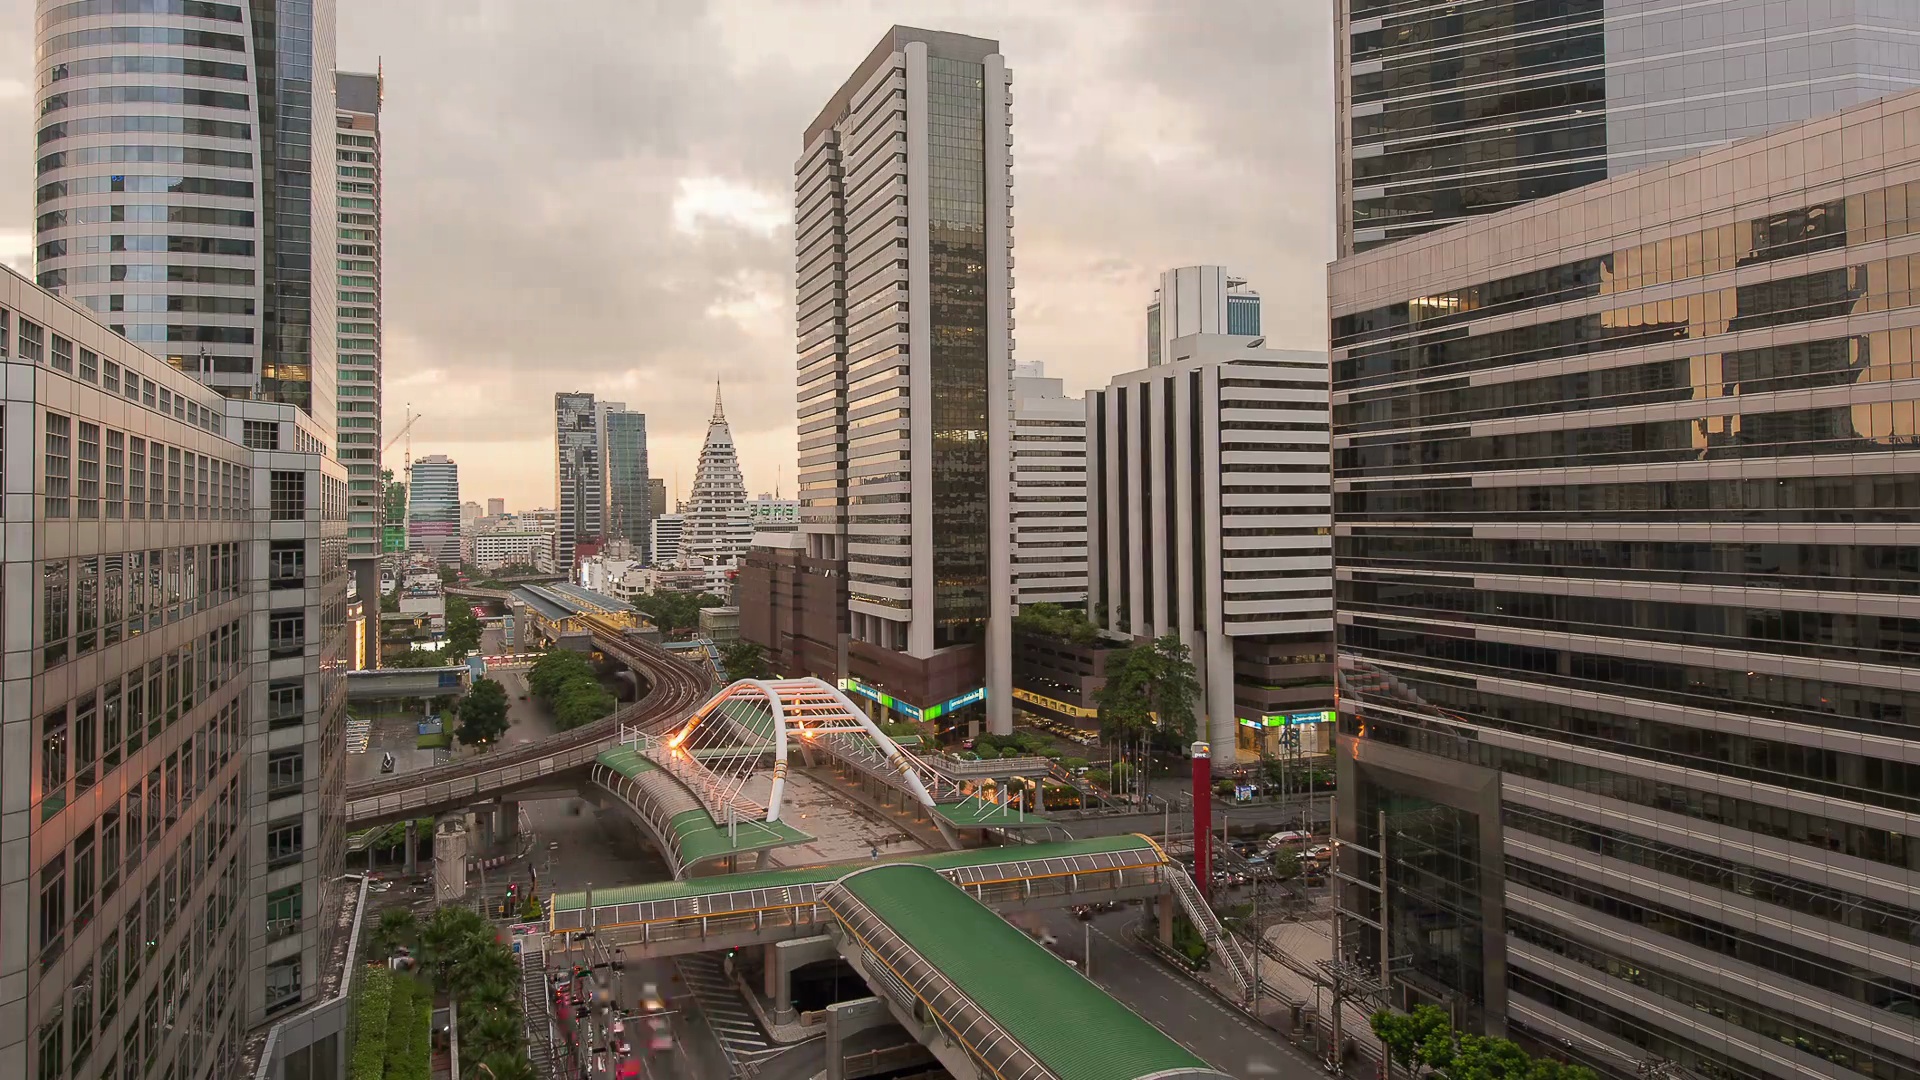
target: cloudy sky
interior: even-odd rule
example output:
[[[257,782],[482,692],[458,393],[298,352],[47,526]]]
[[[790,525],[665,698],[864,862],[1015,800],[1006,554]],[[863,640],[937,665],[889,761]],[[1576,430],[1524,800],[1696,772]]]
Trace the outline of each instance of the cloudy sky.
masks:
[[[414,453],[447,452],[461,464],[464,497],[504,496],[512,508],[553,504],[552,393],[586,390],[648,413],[654,475],[688,487],[718,378],[751,492],[794,488],[791,172],[805,124],[893,22],[998,38],[1015,76],[1016,358],[1042,361],[1076,393],[1143,363],[1144,309],[1160,269],[1194,262],[1223,263],[1249,277],[1265,298],[1265,329],[1275,346],[1324,348],[1324,266],[1332,251],[1331,5],[1321,0],[980,0],[966,3],[787,0],[339,0],[339,66],[385,72],[385,417],[391,431],[414,406]],[[14,168],[0,168],[0,259],[31,272],[32,0],[0,1],[0,127],[0,145],[18,148]]]

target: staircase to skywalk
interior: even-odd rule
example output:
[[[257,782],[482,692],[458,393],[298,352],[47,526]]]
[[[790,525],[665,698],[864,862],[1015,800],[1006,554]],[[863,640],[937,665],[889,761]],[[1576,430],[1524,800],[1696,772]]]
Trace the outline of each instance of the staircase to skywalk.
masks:
[[[1225,973],[1235,984],[1243,1000],[1252,1000],[1255,984],[1253,962],[1237,938],[1225,929],[1191,877],[1177,865],[1170,865],[1163,872],[1177,903],[1209,949],[1209,956],[1219,961]]]
[[[522,973],[522,1010],[526,1030],[527,1056],[536,1076],[544,1078],[557,1077],[550,1035],[548,993],[544,946],[536,949],[523,944],[520,954]]]

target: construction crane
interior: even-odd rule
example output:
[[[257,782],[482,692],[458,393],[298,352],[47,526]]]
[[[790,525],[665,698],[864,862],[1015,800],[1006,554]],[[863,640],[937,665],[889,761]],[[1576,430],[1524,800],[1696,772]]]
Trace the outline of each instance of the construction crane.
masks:
[[[386,454],[390,451],[395,443],[406,438],[405,462],[403,467],[406,501],[403,505],[402,528],[410,528],[411,487],[411,469],[412,461],[410,431],[414,424],[421,418],[421,414],[414,413],[409,402],[406,406],[406,420],[402,427],[382,448],[380,457],[383,466]],[[385,503],[385,492],[383,492],[383,507]]]

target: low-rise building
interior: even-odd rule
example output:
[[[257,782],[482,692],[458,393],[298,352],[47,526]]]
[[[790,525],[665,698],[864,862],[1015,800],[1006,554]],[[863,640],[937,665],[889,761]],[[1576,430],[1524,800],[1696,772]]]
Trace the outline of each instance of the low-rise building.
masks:
[[[554,533],[551,529],[524,527],[503,528],[478,530],[472,537],[473,548],[471,564],[481,571],[489,571],[508,565],[521,564],[539,566],[543,561],[550,566],[552,562]]]
[[[740,638],[760,646],[773,673],[789,677],[812,676],[834,681],[845,675],[839,649],[847,624],[847,583],[841,562],[808,556],[804,536],[797,533],[759,533],[742,559],[735,582],[736,604],[740,612]]]

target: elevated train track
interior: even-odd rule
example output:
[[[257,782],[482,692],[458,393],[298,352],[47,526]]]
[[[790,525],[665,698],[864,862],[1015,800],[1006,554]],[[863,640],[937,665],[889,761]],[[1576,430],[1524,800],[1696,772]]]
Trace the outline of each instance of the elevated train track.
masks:
[[[425,816],[488,799],[500,793],[539,786],[543,780],[588,769],[600,752],[618,744],[622,726],[657,732],[676,726],[697,710],[713,689],[707,674],[656,646],[627,637],[611,624],[592,620],[594,644],[606,655],[627,664],[643,678],[649,689],[637,700],[602,719],[532,744],[505,748],[474,758],[350,785],[345,794],[347,823],[355,829],[409,817]]]

